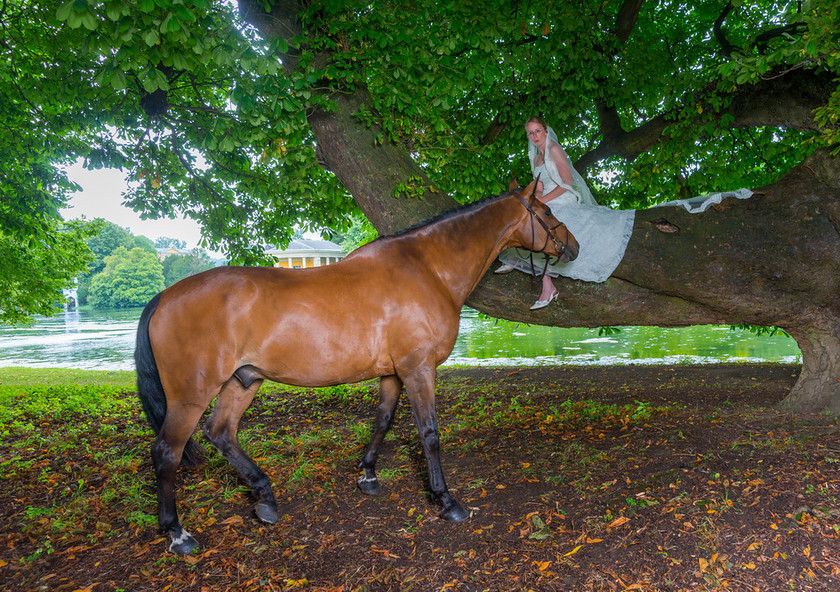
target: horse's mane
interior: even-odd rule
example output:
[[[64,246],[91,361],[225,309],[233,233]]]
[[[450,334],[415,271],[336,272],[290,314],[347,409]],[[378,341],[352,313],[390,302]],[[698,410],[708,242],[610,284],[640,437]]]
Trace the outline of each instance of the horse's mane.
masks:
[[[467,204],[456,207],[438,214],[416,223],[404,229],[399,230],[389,235],[385,235],[379,238],[395,237],[403,235],[419,228],[440,222],[469,212],[488,202],[510,194],[511,192],[507,191],[499,194],[486,197]]]

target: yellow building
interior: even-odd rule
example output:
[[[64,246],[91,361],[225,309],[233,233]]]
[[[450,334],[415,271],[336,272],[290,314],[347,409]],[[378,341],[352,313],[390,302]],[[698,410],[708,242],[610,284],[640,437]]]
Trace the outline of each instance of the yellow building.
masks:
[[[181,255],[181,256],[190,254],[194,251],[190,249],[181,249],[173,247],[168,247],[166,248],[158,248],[157,250],[158,256],[160,261],[164,261],[168,257],[174,255]]]
[[[328,265],[336,262],[343,258],[344,254],[340,246],[329,241],[306,239],[296,239],[291,242],[286,249],[267,249],[265,253],[276,259],[275,266],[292,269],[318,267]]]

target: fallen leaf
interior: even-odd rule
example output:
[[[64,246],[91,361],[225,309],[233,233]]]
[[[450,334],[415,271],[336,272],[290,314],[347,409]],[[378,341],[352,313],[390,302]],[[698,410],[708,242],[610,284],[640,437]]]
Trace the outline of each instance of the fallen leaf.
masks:
[[[528,538],[536,540],[544,540],[550,537],[552,533],[550,529],[538,515],[530,516],[534,531],[530,533]]]
[[[625,524],[630,521],[629,520],[626,516],[622,516],[613,520],[609,525],[608,523],[608,528],[616,528]]]
[[[577,553],[582,547],[583,549],[583,545],[579,545],[569,552],[564,554],[563,556],[566,557],[570,556]]]
[[[220,524],[225,525],[244,525],[244,519],[239,515],[234,515],[222,521]]]

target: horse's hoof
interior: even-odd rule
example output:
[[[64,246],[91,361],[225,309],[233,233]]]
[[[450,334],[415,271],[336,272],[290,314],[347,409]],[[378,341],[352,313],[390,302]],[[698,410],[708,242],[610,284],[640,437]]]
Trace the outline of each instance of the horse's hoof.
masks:
[[[382,489],[376,477],[371,477],[361,476],[358,480],[357,484],[361,492],[367,495],[373,496],[377,496],[382,493]]]
[[[278,517],[276,506],[266,502],[260,502],[255,505],[255,512],[257,517],[263,522],[269,524],[276,524]]]
[[[461,522],[466,520],[470,517],[470,513],[461,506],[458,502],[454,502],[451,506],[444,508],[439,517],[450,522]]]
[[[176,537],[172,536],[172,541],[169,547],[169,551],[181,555],[188,555],[195,549],[198,547],[198,541],[191,535],[187,531],[182,529],[180,535]]]

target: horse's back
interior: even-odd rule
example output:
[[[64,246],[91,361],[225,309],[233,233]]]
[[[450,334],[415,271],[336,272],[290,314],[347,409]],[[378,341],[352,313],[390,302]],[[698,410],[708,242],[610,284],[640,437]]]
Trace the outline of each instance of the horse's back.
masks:
[[[444,318],[453,316],[447,302],[434,302],[435,296],[426,288],[431,282],[421,280],[413,290],[400,270],[378,269],[375,262],[363,257],[325,267],[295,270],[235,267],[218,268],[187,278],[163,292],[151,326],[156,357],[170,361],[182,369],[194,364],[206,373],[206,367],[220,368],[216,382],[227,379],[238,367],[249,366],[265,378],[290,384],[313,386],[354,382],[397,372],[399,367],[423,362],[414,358],[431,357],[439,364],[448,354],[457,332],[457,314],[446,323]]]

